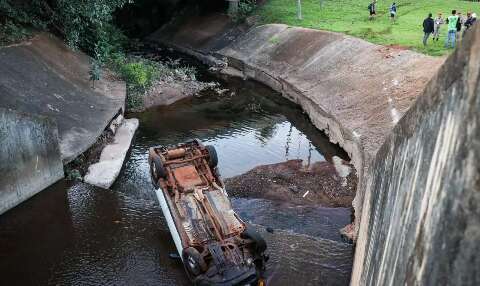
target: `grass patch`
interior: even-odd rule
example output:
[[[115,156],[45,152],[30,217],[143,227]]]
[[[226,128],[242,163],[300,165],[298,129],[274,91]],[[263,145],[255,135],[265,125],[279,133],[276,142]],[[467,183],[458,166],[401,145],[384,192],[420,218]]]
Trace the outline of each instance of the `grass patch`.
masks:
[[[127,86],[127,93],[126,106],[128,110],[137,110],[143,107],[143,98],[154,84],[161,82],[184,81],[192,81],[196,80],[196,71],[195,67],[181,66],[178,61],[171,61],[166,63],[154,61],[141,57],[128,57],[121,53],[114,53],[111,57],[107,65],[125,81]]]
[[[440,56],[450,52],[443,47],[447,30],[446,25],[442,25],[441,38],[438,42],[429,41],[429,45],[425,48],[422,43],[423,31],[422,24],[428,13],[436,14],[442,12],[444,17],[450,15],[453,8],[465,15],[467,11],[472,11],[480,15],[480,3],[460,0],[432,0],[426,1],[412,0],[396,1],[398,9],[396,23],[390,23],[389,8],[393,1],[380,0],[377,4],[377,16],[375,20],[370,21],[368,15],[368,8],[369,0],[302,0],[303,21],[296,18],[296,1],[288,0],[269,0],[253,13],[258,15],[262,24],[273,23],[280,23],[295,26],[339,32],[358,37],[377,44],[386,45],[399,45],[423,53],[436,56]],[[322,7],[319,5],[323,2]]]

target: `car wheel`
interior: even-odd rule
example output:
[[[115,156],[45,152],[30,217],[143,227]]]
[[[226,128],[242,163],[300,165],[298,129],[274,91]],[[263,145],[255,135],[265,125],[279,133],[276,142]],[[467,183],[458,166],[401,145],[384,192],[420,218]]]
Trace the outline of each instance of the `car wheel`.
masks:
[[[158,187],[158,180],[161,178],[166,178],[167,174],[162,162],[159,156],[153,156],[150,163],[150,168],[152,181],[155,187]]]
[[[209,145],[205,146],[205,147],[208,152],[209,156],[208,163],[211,168],[215,168],[218,164],[218,159],[216,150],[214,146]]]
[[[187,271],[190,275],[194,277],[197,276],[208,269],[206,263],[200,253],[195,248],[191,247],[190,247],[183,250],[183,262]]]
[[[254,247],[252,248],[255,250],[256,254],[260,255],[264,253],[267,248],[267,246],[266,242],[263,237],[259,234],[253,226],[247,224],[245,230],[241,235],[242,238],[251,239],[253,242]]]

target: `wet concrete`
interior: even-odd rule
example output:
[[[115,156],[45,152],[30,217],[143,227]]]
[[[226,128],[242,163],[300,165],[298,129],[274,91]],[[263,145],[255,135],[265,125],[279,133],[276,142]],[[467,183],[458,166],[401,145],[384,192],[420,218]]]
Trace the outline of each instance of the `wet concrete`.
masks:
[[[181,263],[168,259],[168,254],[176,251],[155,197],[148,173],[147,148],[156,144],[173,144],[195,137],[215,146],[219,155],[220,171],[225,178],[239,175],[259,165],[282,162],[289,159],[303,159],[304,163],[333,162],[333,156],[347,157],[339,148],[329,143],[327,137],[314,128],[300,109],[262,85],[249,82],[231,80],[223,86],[230,90],[222,95],[203,93],[198,97],[187,99],[167,107],[163,107],[132,115],[140,119],[140,124],[129,157],[118,179],[110,190],[99,189],[80,183],[71,186],[61,183],[37,196],[0,218],[0,275],[8,284],[40,285],[188,285]],[[349,284],[353,255],[353,245],[342,242],[338,229],[351,221],[349,208],[326,208],[315,205],[301,205],[262,199],[232,197],[234,209],[265,233],[271,258],[267,274],[270,285],[345,285]],[[265,232],[266,227],[273,228],[274,234]]]

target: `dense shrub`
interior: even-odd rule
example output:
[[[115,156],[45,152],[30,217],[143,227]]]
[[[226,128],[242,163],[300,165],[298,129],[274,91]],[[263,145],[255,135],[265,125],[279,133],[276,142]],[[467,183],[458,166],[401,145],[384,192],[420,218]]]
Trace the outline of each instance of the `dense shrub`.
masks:
[[[30,35],[30,31],[26,28],[19,25],[17,25],[13,22],[9,20],[7,20],[1,25],[0,26],[0,45],[5,45],[14,42],[21,41],[27,39]]]
[[[240,0],[238,3],[237,15],[232,15],[233,19],[237,22],[241,22],[245,20],[248,16],[252,14],[252,13],[256,8],[256,0]]]
[[[114,11],[133,0],[85,0],[81,1],[61,0],[0,0],[0,14],[2,42],[4,44],[11,41],[22,40],[27,37],[30,29],[49,29],[63,37],[68,45],[73,48],[80,48],[94,58],[90,74],[90,78],[94,81],[100,77],[100,67],[103,66],[113,52],[121,50],[127,38],[115,26],[111,24]]]

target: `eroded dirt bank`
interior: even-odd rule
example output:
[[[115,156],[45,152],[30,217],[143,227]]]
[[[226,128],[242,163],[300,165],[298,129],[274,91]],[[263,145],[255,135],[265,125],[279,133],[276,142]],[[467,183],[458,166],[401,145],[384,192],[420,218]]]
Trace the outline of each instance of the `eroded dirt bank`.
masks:
[[[170,105],[185,98],[194,96],[207,89],[216,90],[218,86],[217,82],[210,79],[205,80],[201,77],[205,72],[199,70],[199,66],[197,62],[181,61],[178,54],[171,49],[166,47],[152,46],[148,45],[137,50],[134,50],[129,53],[131,57],[150,60],[151,64],[156,66],[158,74],[153,81],[152,85],[143,93],[139,94],[130,94],[130,96],[136,97],[137,102],[128,106],[128,112],[141,112],[154,107]]]
[[[338,159],[344,162],[339,163],[338,167],[328,162],[316,162],[308,167],[304,165],[302,160],[292,160],[281,163],[259,166],[251,170],[244,174],[231,178],[225,180],[226,188],[230,195],[237,197],[247,197],[283,201],[301,205],[318,205],[326,207],[350,207],[355,194],[356,184],[357,180],[352,167],[342,160]],[[340,172],[336,170],[339,168]]]

